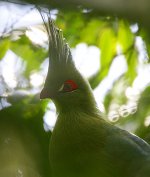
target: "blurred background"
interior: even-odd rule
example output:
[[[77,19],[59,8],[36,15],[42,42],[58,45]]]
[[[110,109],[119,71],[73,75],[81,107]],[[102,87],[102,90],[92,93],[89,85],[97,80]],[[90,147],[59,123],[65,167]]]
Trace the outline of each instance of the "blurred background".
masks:
[[[39,95],[44,83],[48,67],[48,40],[40,14],[36,8],[37,3],[33,5],[19,2],[4,2],[0,1],[0,156],[3,160],[0,163],[0,177],[10,177],[16,175],[17,177],[28,176],[50,176],[48,153],[49,140],[56,120],[55,111],[55,107],[50,100],[40,100]],[[64,36],[68,42],[71,48],[73,58],[77,67],[80,71],[89,81],[93,90],[98,106],[102,112],[106,115],[106,120],[126,130],[139,136],[150,144],[150,61],[149,57],[150,51],[150,44],[149,27],[146,26],[141,19],[131,18],[113,13],[100,13],[92,7],[85,7],[79,4],[74,10],[64,9],[64,3],[62,7],[41,6],[41,11],[46,17],[49,11],[57,26],[63,30]]]

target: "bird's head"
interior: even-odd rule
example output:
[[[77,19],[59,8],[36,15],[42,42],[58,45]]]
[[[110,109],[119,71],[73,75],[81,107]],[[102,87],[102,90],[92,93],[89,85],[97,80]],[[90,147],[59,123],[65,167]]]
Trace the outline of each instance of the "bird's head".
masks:
[[[72,57],[69,46],[66,43],[64,37],[63,39],[62,31],[56,28],[52,20],[49,17],[48,24],[46,27],[48,33],[49,39],[49,65],[48,72],[43,90],[41,92],[40,97],[41,99],[50,98],[55,104],[58,111],[67,111],[70,109],[90,109],[95,106],[95,101],[92,93],[91,88],[87,80],[82,77],[82,76],[76,68],[72,59]]]

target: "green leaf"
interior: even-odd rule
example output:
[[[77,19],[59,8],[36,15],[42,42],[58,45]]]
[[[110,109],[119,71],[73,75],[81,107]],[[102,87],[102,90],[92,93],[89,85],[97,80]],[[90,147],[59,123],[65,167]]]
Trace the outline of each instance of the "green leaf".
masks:
[[[150,143],[150,124],[149,126],[145,126],[145,122],[147,117],[149,117],[150,113],[150,106],[149,108],[150,102],[150,86],[146,87],[145,89],[140,96],[140,98],[138,102],[138,107],[137,112],[134,117],[134,118],[138,123],[138,127],[136,131],[136,134],[146,140],[146,141]]]
[[[132,83],[137,75],[137,71],[136,68],[137,70],[138,58],[138,54],[136,50],[132,50],[130,51],[125,55],[127,60],[128,68],[128,69],[125,75],[129,83],[129,84],[133,84]]]
[[[0,111],[0,156],[2,161],[0,163],[0,172],[4,171],[3,172],[4,176],[11,176],[13,173],[15,175],[19,168],[25,176],[33,176],[50,177],[49,162],[49,141],[51,133],[44,131],[43,123],[43,119],[44,111],[43,102],[39,102],[33,105],[21,102],[17,102],[19,103],[14,106],[9,107]]]
[[[145,63],[148,62],[146,63],[150,63],[150,36],[149,32],[144,30],[145,29],[140,29],[139,35],[141,36],[145,45],[144,47],[145,47],[146,54],[149,56],[145,58]]]
[[[48,52],[44,49],[40,47],[35,45],[24,35],[22,35],[20,39],[16,41],[12,42],[11,43],[10,49],[24,60],[26,61],[26,68],[25,75],[28,76],[30,75],[31,71],[36,70],[38,70],[40,65],[41,65],[41,62],[48,56]]]
[[[80,36],[82,42],[85,42],[90,45],[95,45],[97,46],[99,42],[99,35],[101,31],[101,28],[104,24],[105,23],[97,19],[91,19],[83,29],[80,33],[81,38]]]
[[[128,22],[124,20],[120,20],[119,22],[118,37],[118,41],[116,41],[120,44],[118,45],[121,45],[122,53],[126,53],[128,49],[129,50],[134,44],[134,40],[135,36],[134,35],[131,31],[130,26]]]
[[[116,41],[117,43],[115,32],[110,28],[106,28],[106,30],[105,28],[100,36],[99,45],[101,52],[101,58],[100,56],[101,60],[100,59],[101,63],[101,71],[100,78],[102,79],[108,74],[109,70],[109,68],[113,60],[116,55]]]
[[[10,40],[8,38],[4,38],[3,40],[3,37],[0,41],[0,60],[4,57],[6,53],[9,48]]]
[[[73,12],[69,12],[65,13],[59,12],[59,13],[58,17],[61,17],[59,18],[57,18],[56,23],[59,28],[63,30],[64,36],[67,40],[67,41],[71,47],[75,47],[77,43],[79,43],[81,41],[80,37],[81,37],[80,33],[85,27],[85,21],[83,13],[79,12],[80,13]],[[62,17],[63,15],[63,19]]]
[[[111,64],[117,54],[116,48],[117,40],[115,30],[112,25],[108,23],[104,23],[100,31],[99,32],[99,36],[97,36],[98,40],[97,45],[100,49],[101,54],[100,57],[100,71],[99,71],[89,79],[90,85],[91,83],[92,88],[95,88],[101,81],[102,80],[106,77],[109,71],[110,67]]]

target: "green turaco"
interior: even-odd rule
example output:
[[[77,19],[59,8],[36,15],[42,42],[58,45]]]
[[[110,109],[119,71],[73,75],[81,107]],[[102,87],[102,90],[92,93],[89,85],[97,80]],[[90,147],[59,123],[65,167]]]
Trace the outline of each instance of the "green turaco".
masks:
[[[150,177],[150,145],[149,145],[141,139],[127,132],[112,125],[104,120],[101,113],[97,107],[91,88],[88,82],[80,73],[76,68],[72,59],[70,49],[63,37],[62,31],[56,28],[52,20],[48,17],[48,23],[45,24],[49,39],[49,67],[47,76],[44,87],[40,95],[40,99],[51,98],[56,107],[58,116],[52,135],[50,142],[50,167],[52,171],[52,177]]]

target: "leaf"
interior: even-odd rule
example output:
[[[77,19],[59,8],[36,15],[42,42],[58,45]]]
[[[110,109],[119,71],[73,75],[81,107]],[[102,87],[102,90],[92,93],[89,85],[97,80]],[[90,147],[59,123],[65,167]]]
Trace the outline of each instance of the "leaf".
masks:
[[[117,54],[116,48],[117,40],[115,32],[115,29],[113,27],[111,23],[104,23],[103,26],[99,32],[98,40],[98,44],[97,45],[100,49],[100,54],[101,52],[100,59],[100,70],[92,76],[89,80],[89,81],[92,86],[92,88],[95,88],[101,81],[102,80],[106,77],[108,73],[112,62]]]
[[[119,22],[118,35],[118,41],[116,41],[120,44],[118,45],[121,45],[122,51],[122,53],[126,53],[129,48],[130,50],[130,47],[134,45],[134,41],[135,41],[134,39],[135,37],[133,33],[131,31],[130,26],[128,22],[124,20],[120,20]]]
[[[60,18],[58,18],[57,17],[56,23],[59,28],[63,30],[64,36],[67,40],[67,41],[71,47],[75,47],[77,43],[79,43],[81,41],[80,37],[81,37],[80,33],[85,27],[85,21],[83,13],[82,14],[79,10],[78,13],[74,12],[61,13],[63,12],[61,11],[58,16],[59,17],[60,14]],[[63,15],[63,19],[62,17]]]
[[[149,32],[145,30],[143,29],[144,28],[140,29],[139,35],[141,36],[144,42],[145,46],[144,45],[146,53],[148,56],[145,57],[145,59],[146,63],[150,63],[150,36]]]
[[[20,39],[16,41],[12,42],[11,43],[10,49],[24,60],[26,61],[26,68],[25,75],[28,76],[30,75],[31,71],[36,70],[38,70],[40,66],[42,61],[48,56],[48,52],[44,49],[35,45],[24,35],[22,35]]]
[[[80,36],[82,42],[86,42],[89,45],[96,45],[96,47],[99,41],[99,36],[101,29],[101,28],[105,23],[97,19],[91,19],[86,25],[80,33],[81,38]]]
[[[9,48],[10,40],[7,38],[2,38],[0,41],[0,60],[4,57],[6,53]]]
[[[101,64],[99,80],[105,79],[103,78],[108,74],[110,66],[113,60],[116,55],[116,36],[114,30],[110,28],[107,28],[103,30],[102,34],[100,34],[99,43],[99,45],[101,53],[100,60]]]
[[[128,65],[128,69],[125,75],[130,85],[131,84],[132,84],[133,81],[137,75],[137,71],[136,70],[138,62],[138,55],[137,51],[133,49],[134,50],[129,51],[125,56],[126,56],[127,63]]]
[[[149,109],[150,101],[150,86],[146,87],[145,89],[140,96],[140,98],[138,102],[138,107],[137,112],[134,117],[134,118],[138,123],[138,127],[136,131],[136,134],[144,139],[150,143],[150,124],[149,126],[145,126],[146,117],[147,118],[148,118],[150,114],[150,107]]]
[[[2,160],[0,163],[0,175],[2,171],[5,175],[9,176],[13,174],[15,175],[19,168],[24,176],[33,176],[50,177],[49,162],[49,151],[48,153],[49,145],[49,141],[51,133],[45,132],[43,126],[43,119],[44,111],[43,102],[39,102],[33,105],[21,102],[17,102],[19,103],[14,106],[9,107],[0,111],[0,141],[0,156]]]

